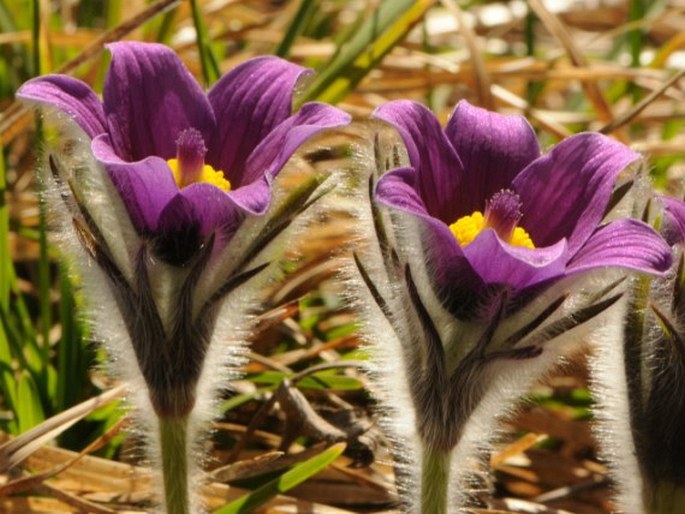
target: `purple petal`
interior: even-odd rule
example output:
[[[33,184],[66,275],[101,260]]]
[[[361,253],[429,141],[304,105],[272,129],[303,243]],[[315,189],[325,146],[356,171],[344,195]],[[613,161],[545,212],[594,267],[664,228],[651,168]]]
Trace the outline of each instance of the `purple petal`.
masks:
[[[618,175],[627,165],[640,157],[627,147],[602,135],[590,133],[585,133],[574,136],[559,143],[546,155],[533,162],[515,178],[512,185],[521,198],[523,215],[520,224],[527,230],[536,246],[541,247],[551,245],[564,238],[569,240],[569,251],[572,255],[582,246],[602,219]]]
[[[428,219],[432,219],[422,199],[417,192],[416,183],[418,179],[416,170],[413,168],[398,168],[387,173],[381,177],[376,187],[375,194],[376,199],[387,206],[394,207],[399,209]]]
[[[293,91],[299,78],[308,71],[304,68],[275,57],[262,57],[250,60],[238,66],[219,80],[210,91],[208,96],[216,116],[218,127],[214,137],[208,145],[209,151],[206,159],[215,169],[223,171],[235,185],[247,182],[243,178],[245,162],[256,147],[272,130],[291,115]]]
[[[93,151],[98,160],[102,162],[127,208],[133,222],[137,229],[143,233],[150,234],[156,232],[160,214],[170,200],[178,194],[178,187],[174,180],[173,175],[166,161],[155,156],[133,163],[124,162],[116,155],[111,147],[108,136],[102,135],[93,141]]]
[[[295,151],[308,139],[322,130],[332,127],[346,125],[351,121],[351,117],[339,109],[320,103],[306,103],[298,112],[281,123],[265,137],[248,158],[242,179],[243,183],[250,183],[265,174],[276,175]]]
[[[122,42],[108,45],[112,55],[112,61],[105,82],[103,96],[106,116],[113,147],[118,155],[127,161],[136,161],[152,155],[168,159],[176,155],[176,139],[182,130],[193,127],[202,133],[207,142],[214,132],[215,120],[211,105],[199,85],[174,52],[164,45],[132,42]]]
[[[210,184],[204,183],[195,183],[181,190],[180,195],[192,204],[201,226],[201,233],[204,237],[213,231],[218,230],[225,234],[232,235],[247,213],[256,214],[262,214],[268,204],[270,191],[267,184],[266,189],[260,184],[252,185],[232,191],[226,192]]]
[[[102,133],[106,132],[106,122],[103,107],[97,96],[89,86],[82,81],[63,75],[49,75],[33,79],[21,86],[16,95],[19,99],[39,102],[53,106],[69,115],[86,133],[89,137],[93,138]]]
[[[155,254],[166,262],[175,266],[182,267],[189,263],[202,247],[203,241],[201,213],[198,212],[198,204],[186,198],[179,192],[171,199],[160,213],[157,229],[152,238],[153,246]]]
[[[445,128],[445,133],[459,156],[464,167],[464,178],[456,196],[453,200],[465,214],[484,210],[486,201],[500,190],[510,188],[513,178],[540,155],[539,145],[534,131],[526,119],[520,116],[511,116],[503,115],[473,106],[466,101],[460,101]]]
[[[567,242],[563,239],[550,247],[532,249],[514,246],[504,243],[492,229],[486,229],[472,242],[463,248],[463,252],[473,268],[483,280],[487,284],[507,285],[515,290],[520,290],[563,275],[568,261]]]
[[[685,240],[685,202],[671,197],[663,196],[659,196],[664,206],[664,214],[661,228],[661,232],[669,244],[682,244]]]
[[[271,197],[271,180],[268,175],[264,175],[257,180],[249,184],[240,187],[234,190],[228,192],[234,202],[243,210],[253,215],[260,215],[264,214],[270,203]]]
[[[649,226],[639,221],[631,219],[621,219],[601,227],[589,238],[572,259],[568,266],[568,273],[576,273],[597,268],[608,266],[620,267],[653,274],[661,274],[667,271],[672,263],[671,250],[664,240]]]
[[[486,294],[485,285],[470,265],[457,241],[447,225],[429,214],[425,205],[415,189],[416,171],[412,168],[399,168],[384,175],[378,182],[375,193],[376,199],[381,203],[417,217],[425,223],[425,228],[422,232],[423,245],[426,249],[427,267],[432,270],[437,291],[455,313],[467,311],[480,302],[480,294]]]
[[[463,170],[462,163],[444,133],[435,115],[421,104],[404,100],[386,103],[376,110],[373,115],[392,124],[398,131],[403,139],[408,151],[411,164],[417,171],[417,191],[427,207],[431,215],[447,223],[451,223],[463,215],[468,214],[456,200],[462,182]]]

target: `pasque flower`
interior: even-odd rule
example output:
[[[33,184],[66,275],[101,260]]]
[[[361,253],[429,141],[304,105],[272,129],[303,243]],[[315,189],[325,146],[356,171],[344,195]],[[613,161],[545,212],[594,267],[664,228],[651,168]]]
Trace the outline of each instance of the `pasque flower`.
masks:
[[[244,216],[264,214],[270,199],[269,179],[279,171],[293,152],[308,138],[323,128],[348,123],[347,114],[323,104],[310,103],[291,116],[293,90],[298,80],[307,73],[306,69],[275,57],[255,58],[237,67],[218,81],[207,94],[169,48],[162,45],[131,42],[109,44],[112,60],[103,89],[103,101],[83,82],[68,76],[52,75],[37,78],[24,84],[18,92],[18,97],[52,106],[68,114],[92,140],[92,150],[98,161],[104,164],[127,209],[134,225],[142,237],[154,240],[157,253],[172,264],[185,264],[215,229],[222,240],[228,240]],[[178,236],[183,237],[184,245],[177,245]]]
[[[218,390],[226,386],[236,365],[257,297],[279,248],[272,243],[310,203],[322,177],[309,178],[294,192],[280,192],[280,204],[271,206],[274,178],[301,144],[323,129],[348,123],[349,115],[325,104],[309,103],[292,114],[293,88],[308,70],[275,57],[259,57],[243,63],[221,78],[206,94],[171,49],[161,45],[130,42],[108,45],[113,57],[105,81],[102,102],[91,88],[75,78],[53,74],[29,81],[17,92],[19,97],[56,111],[60,134],[46,161],[46,196],[54,211],[62,216],[64,249],[76,257],[73,261],[89,297],[95,331],[104,340],[113,357],[112,366],[129,382],[140,413],[154,412],[150,441],[160,452],[164,475],[166,508],[169,513],[184,514],[192,507],[188,492],[188,446],[207,419]]]
[[[621,216],[619,206],[629,201],[628,186],[617,188],[619,176],[639,155],[603,135],[587,133],[567,138],[542,156],[533,128],[522,117],[500,115],[460,102],[444,130],[429,109],[410,101],[395,101],[378,108],[373,115],[395,127],[406,149],[404,164],[401,149],[387,152],[378,143],[375,153],[379,173],[371,174],[372,222],[369,227],[379,244],[357,255],[355,263],[361,279],[360,294],[377,305],[378,309],[364,309],[366,334],[381,362],[375,374],[396,418],[412,418],[413,430],[403,421],[390,420],[409,448],[415,446],[421,468],[413,474],[420,478],[406,485],[408,508],[427,513],[455,512],[464,498],[450,485],[450,470],[462,467],[471,450],[489,440],[494,419],[541,373],[556,361],[562,349],[597,327],[619,331],[624,270],[662,275],[671,263],[670,249],[648,224]]]
[[[394,125],[402,136],[408,150],[410,166],[389,172],[378,184],[375,197],[382,203],[425,220],[427,256],[435,270],[435,284],[458,313],[479,304],[494,286],[507,287],[513,296],[520,296],[537,287],[570,275],[600,267],[615,266],[643,271],[666,270],[669,260],[662,241],[648,225],[631,219],[622,219],[600,226],[619,173],[639,157],[628,148],[599,134],[585,133],[566,139],[542,157],[535,134],[525,119],[500,115],[460,102],[444,130],[432,113],[420,105],[405,100],[384,105],[376,111],[375,116]]]
[[[657,221],[661,233],[671,246],[674,262],[666,277],[634,279],[630,290],[630,307],[625,316],[622,335],[610,348],[602,341],[592,362],[599,402],[598,418],[604,421],[602,427],[606,436],[602,439],[618,485],[617,505],[623,511],[638,514],[676,514],[682,511],[685,500],[685,344],[685,202],[668,196],[655,195],[645,210],[645,218]]]

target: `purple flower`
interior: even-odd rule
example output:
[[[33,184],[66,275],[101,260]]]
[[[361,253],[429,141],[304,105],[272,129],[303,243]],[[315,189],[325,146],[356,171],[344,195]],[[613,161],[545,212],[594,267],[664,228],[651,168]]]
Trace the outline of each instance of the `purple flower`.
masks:
[[[663,203],[664,209],[664,214],[660,231],[667,241],[672,245],[682,245],[685,241],[685,202],[668,196],[659,196],[659,200]]]
[[[293,88],[306,69],[274,57],[255,58],[237,67],[223,77],[206,94],[173,51],[164,45],[129,42],[108,45],[113,59],[105,81],[102,103],[87,84],[68,76],[52,75],[36,78],[23,85],[17,94],[20,98],[53,106],[71,116],[92,141],[91,148],[98,161],[104,164],[140,235],[153,241],[158,254],[173,264],[186,263],[211,233],[218,232],[217,242],[228,241],[245,215],[263,215],[270,202],[269,179],[278,173],[290,156],[306,139],[325,128],[346,124],[350,116],[332,107],[317,103],[307,103],[295,114],[291,115]]]
[[[671,246],[674,261],[667,275],[648,280],[643,277],[628,283],[628,307],[623,316],[620,335],[615,340],[603,338],[592,353],[590,365],[597,404],[599,427],[602,434],[603,453],[609,458],[616,485],[616,506],[622,512],[678,512],[685,496],[685,347],[685,258],[683,254],[685,239],[685,202],[674,198],[653,194],[643,210],[643,218],[654,221],[660,232]]]
[[[664,241],[646,224],[630,219],[621,219],[602,224],[619,172],[639,157],[630,149],[602,135],[587,133],[577,135],[557,144],[547,155],[541,155],[535,133],[523,117],[498,115],[460,101],[444,131],[434,115],[423,106],[409,101],[395,101],[380,107],[374,115],[391,123],[399,132],[407,148],[410,166],[389,171],[378,183],[375,196],[381,203],[412,215],[423,222],[422,240],[437,289],[450,305],[461,312],[480,303],[493,289],[505,288],[516,298],[569,275],[606,266],[614,266],[652,273],[665,273],[671,262],[670,251]]]

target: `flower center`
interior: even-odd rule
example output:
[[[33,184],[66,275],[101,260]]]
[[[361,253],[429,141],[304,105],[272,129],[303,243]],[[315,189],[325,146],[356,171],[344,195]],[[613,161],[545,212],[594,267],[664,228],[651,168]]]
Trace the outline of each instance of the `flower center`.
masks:
[[[180,189],[196,182],[207,182],[227,192],[231,188],[230,182],[224,176],[223,172],[215,170],[211,165],[205,164],[204,160],[207,150],[201,132],[191,127],[180,132],[176,141],[177,149],[177,158],[167,160],[167,162],[173,173],[176,182]]]
[[[482,231],[488,228],[494,229],[502,240],[512,245],[534,249],[535,247],[529,234],[521,227],[516,226],[522,215],[520,210],[521,204],[519,196],[511,190],[503,190],[494,194],[486,204],[485,216],[479,210],[459,219],[454,223],[450,225],[450,229],[461,246],[465,246],[472,242]]]

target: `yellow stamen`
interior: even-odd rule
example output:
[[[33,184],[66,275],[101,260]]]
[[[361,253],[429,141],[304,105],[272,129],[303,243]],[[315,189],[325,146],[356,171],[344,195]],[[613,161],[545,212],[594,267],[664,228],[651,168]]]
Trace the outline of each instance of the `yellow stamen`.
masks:
[[[205,182],[216,186],[225,191],[229,191],[231,188],[231,184],[224,176],[223,172],[215,170],[210,164],[204,164],[197,182]],[[176,183],[182,188],[190,184],[183,182],[177,159],[173,158],[168,160],[167,162],[173,173]]]
[[[483,214],[479,211],[475,211],[470,215],[465,216],[459,219],[449,227],[462,248],[472,242],[484,229],[489,228],[486,224]],[[508,239],[502,238],[510,245],[534,249],[535,247],[529,234],[521,227],[515,227],[511,235]]]
[[[515,227],[515,228],[508,244],[515,246],[526,247],[524,248],[534,249],[535,247],[529,234],[521,227]]]
[[[482,213],[476,210],[472,215],[463,217],[459,219],[454,223],[450,225],[450,229],[456,238],[460,246],[465,246],[473,241],[476,237],[484,228],[484,217]]]

